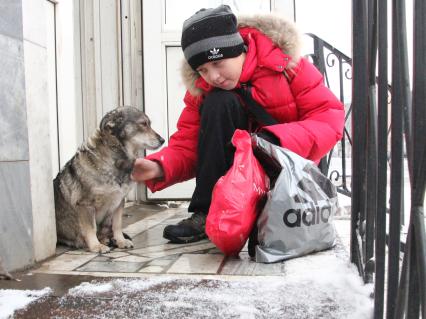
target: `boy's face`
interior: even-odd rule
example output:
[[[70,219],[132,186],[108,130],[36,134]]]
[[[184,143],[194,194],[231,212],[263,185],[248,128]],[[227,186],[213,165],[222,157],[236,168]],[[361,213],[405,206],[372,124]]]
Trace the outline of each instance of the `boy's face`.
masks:
[[[208,62],[198,67],[197,70],[202,78],[209,84],[215,87],[225,90],[231,90],[235,88],[239,81],[241,74],[246,54],[242,53],[241,55],[234,58],[229,58],[216,61]]]

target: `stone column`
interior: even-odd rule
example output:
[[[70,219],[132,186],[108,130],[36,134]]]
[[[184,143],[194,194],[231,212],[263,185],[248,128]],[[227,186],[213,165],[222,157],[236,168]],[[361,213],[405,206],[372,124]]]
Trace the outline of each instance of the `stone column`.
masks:
[[[22,14],[22,1],[6,0],[0,0],[0,145],[0,253],[3,259],[5,268],[9,270],[19,268],[34,262],[33,245],[32,208],[31,197],[29,151],[26,106],[24,54]]]
[[[49,119],[49,104],[47,54],[47,32],[46,28],[47,0],[22,0],[23,32],[26,102],[28,134],[31,196],[33,225],[33,244],[35,261],[40,261],[54,254],[56,246],[56,232],[52,176],[51,145],[49,121],[54,119]]]
[[[47,67],[46,60],[45,0],[0,0],[0,254],[7,270],[19,269],[50,256],[55,253],[56,237],[54,214],[50,146],[49,131],[49,116],[47,86]]]

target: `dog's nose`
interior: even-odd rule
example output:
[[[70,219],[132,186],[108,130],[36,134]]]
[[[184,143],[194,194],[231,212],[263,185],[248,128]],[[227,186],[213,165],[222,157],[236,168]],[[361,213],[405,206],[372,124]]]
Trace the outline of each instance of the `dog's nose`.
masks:
[[[160,135],[159,138],[160,145],[162,145],[165,141]]]

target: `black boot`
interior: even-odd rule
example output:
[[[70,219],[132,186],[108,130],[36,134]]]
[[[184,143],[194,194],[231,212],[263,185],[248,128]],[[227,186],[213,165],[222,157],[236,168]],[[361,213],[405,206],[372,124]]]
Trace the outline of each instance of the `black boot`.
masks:
[[[181,221],[176,225],[169,225],[165,227],[163,233],[163,237],[167,239],[171,242],[180,244],[187,243],[196,242],[201,240],[207,238],[205,231],[206,215],[205,213],[193,213],[190,217]]]

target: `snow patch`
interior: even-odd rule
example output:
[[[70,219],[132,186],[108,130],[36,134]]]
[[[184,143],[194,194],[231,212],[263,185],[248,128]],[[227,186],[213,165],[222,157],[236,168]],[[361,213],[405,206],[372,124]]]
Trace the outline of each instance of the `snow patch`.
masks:
[[[167,277],[163,277],[161,278],[153,278],[147,281],[141,280],[118,279],[108,282],[99,282],[95,281],[91,282],[85,282],[76,287],[73,288],[68,291],[68,295],[76,297],[83,296],[90,296],[104,293],[112,291],[129,292],[135,292],[147,289],[155,285],[163,283],[172,279]]]
[[[16,310],[23,309],[31,303],[39,299],[52,293],[52,289],[48,287],[41,290],[18,290],[0,289],[0,319],[7,318],[13,315]]]
[[[319,299],[314,295],[325,295],[333,300],[338,304],[342,306],[342,310],[349,311],[349,308],[353,308],[353,312],[346,318],[368,318],[372,317],[374,307],[372,298],[370,298],[373,292],[374,288],[373,284],[364,284],[356,269],[355,265],[341,259],[335,256],[324,253],[317,253],[319,254],[309,255],[299,259],[289,260],[286,264],[286,279],[287,283],[297,284],[299,292],[305,291],[308,295],[313,297],[309,299],[314,301]]]
[[[76,287],[69,290],[69,295],[73,296],[84,295],[93,295],[110,291],[114,288],[112,283],[93,283],[83,282],[83,283]]]
[[[95,311],[99,314],[112,315],[118,317],[124,315],[123,309],[152,318],[172,317],[177,314],[187,318],[266,318],[270,319],[297,318],[362,319],[372,318],[374,300],[369,297],[373,289],[373,285],[364,285],[357,272],[349,263],[333,257],[317,254],[312,256],[287,261],[284,276],[270,277],[251,277],[226,280],[222,278],[212,279],[159,277],[142,279],[117,279],[105,283],[99,282],[85,283],[71,290],[69,295],[77,297],[104,291],[110,290],[111,306],[109,310],[100,307]]]

